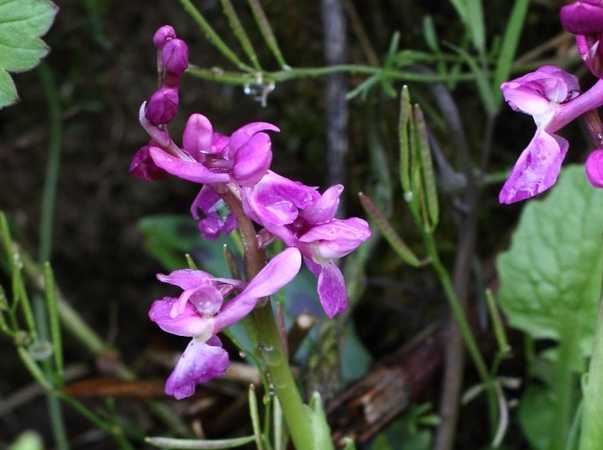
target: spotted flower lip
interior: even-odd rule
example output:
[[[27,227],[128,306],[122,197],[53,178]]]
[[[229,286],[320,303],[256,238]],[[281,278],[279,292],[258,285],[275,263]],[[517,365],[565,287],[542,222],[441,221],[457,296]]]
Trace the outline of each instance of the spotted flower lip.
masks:
[[[561,22],[566,31],[579,35],[603,33],[603,1],[599,0],[580,0],[564,6],[561,9],[560,16]]]

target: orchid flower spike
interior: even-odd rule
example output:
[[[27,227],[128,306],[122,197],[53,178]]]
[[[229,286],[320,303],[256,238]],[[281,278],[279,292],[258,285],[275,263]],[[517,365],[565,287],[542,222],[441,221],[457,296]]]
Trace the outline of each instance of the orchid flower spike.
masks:
[[[510,176],[504,185],[499,195],[499,201],[504,204],[509,204],[535,196],[549,189],[557,180],[563,160],[569,147],[568,141],[557,135],[548,132],[547,128],[554,120],[562,105],[576,98],[579,94],[579,85],[576,77],[554,66],[543,66],[535,71],[519,78],[502,84],[501,89],[505,99],[512,109],[532,115],[537,126],[536,132],[533,139],[519,157]]]
[[[223,375],[229,366],[229,358],[216,335],[225,328],[232,325],[247,316],[255,307],[259,299],[272,295],[291,281],[299,271],[301,266],[301,255],[298,249],[288,248],[275,257],[245,286],[242,282],[235,280],[216,278],[205,272],[197,270],[178,270],[166,275],[158,275],[159,280],[179,287],[183,290],[179,297],[167,297],[154,301],[149,311],[149,317],[163,330],[169,333],[192,338],[165,384],[165,393],[179,399],[193,395],[197,385]],[[224,297],[235,289],[243,290],[231,300],[225,303]]]

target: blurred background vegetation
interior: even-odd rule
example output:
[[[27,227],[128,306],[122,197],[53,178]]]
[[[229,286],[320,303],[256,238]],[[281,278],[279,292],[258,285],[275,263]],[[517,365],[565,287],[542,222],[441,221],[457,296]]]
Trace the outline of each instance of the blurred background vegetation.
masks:
[[[121,359],[147,381],[164,377],[167,368],[156,359],[168,360],[178,349],[181,342],[160,332],[146,319],[150,301],[165,294],[153,274],[165,270],[163,246],[184,254],[195,230],[180,223],[170,229],[150,227],[157,240],[146,241],[141,219],[160,214],[186,214],[196,187],[173,179],[145,184],[127,174],[130,157],[147,140],[137,121],[138,107],[156,86],[154,51],[150,41],[156,27],[169,22],[189,44],[191,62],[200,67],[232,68],[201,33],[177,1],[169,0],[120,2],[109,0],[56,1],[61,10],[45,40],[52,49],[42,68],[15,76],[22,101],[0,112],[0,208],[11,217],[14,238],[32,253],[37,247],[42,189],[50,139],[49,96],[43,81],[50,74],[55,84],[49,95],[57,95],[60,105],[61,153],[52,262],[60,289],[92,327],[120,352]],[[182,110],[173,129],[176,136],[189,113],[201,112],[226,133],[247,122],[261,120],[278,124],[282,132],[273,138],[274,166],[279,173],[324,188],[328,183],[325,77],[278,82],[264,107],[241,87],[184,77],[181,89]],[[377,361],[391,355],[427,328],[447,318],[447,309],[436,277],[428,270],[418,271],[404,265],[385,242],[378,242],[366,265],[366,288],[350,316],[360,343],[367,351],[350,358]],[[431,51],[425,36],[425,20],[432,20],[441,44],[467,42],[465,28],[448,0],[346,0],[348,63],[382,65],[395,32],[400,32],[399,50]],[[360,191],[375,193],[387,178],[397,179],[398,144],[397,139],[398,102],[388,89],[377,87],[349,101],[348,150],[345,160],[347,213],[364,216],[356,195]],[[496,288],[494,258],[508,243],[521,206],[502,207],[496,202],[500,181],[533,134],[530,117],[520,117],[503,107],[494,125],[489,173],[493,179],[480,198],[476,252],[482,264],[480,286]],[[293,68],[325,66],[323,30],[320,1],[263,0],[263,5],[286,60]],[[521,73],[543,61],[578,69],[571,36],[562,34],[557,15],[562,0],[532,0],[519,44],[514,72]],[[6,352],[0,363],[0,442],[9,442],[25,429],[33,428],[42,433],[45,442],[52,442],[45,403],[28,400],[29,379],[20,363]],[[223,383],[213,388],[223,397],[213,405],[169,404],[188,423],[201,422],[208,436],[239,431],[249,426],[244,407],[214,421],[226,398],[245,402],[245,390]],[[459,155],[449,135],[448,118],[437,110],[430,84],[393,80],[394,93],[408,83],[415,100],[420,103],[448,161],[458,168]],[[459,81],[452,90],[470,147],[479,150],[484,134],[484,112],[473,83]],[[453,191],[441,195],[442,222],[437,234],[443,260],[451,267],[457,252],[456,212],[464,207]],[[429,439],[417,424],[435,410],[423,407],[396,423],[398,436],[411,433],[406,446],[387,447],[381,434],[374,448],[428,449]],[[391,221],[412,248],[420,248],[420,236],[411,223],[397,183],[390,181]],[[112,443],[97,435],[83,418],[66,408],[69,435],[75,448],[111,448]],[[95,359],[74,340],[65,338],[65,358],[83,371],[79,378],[93,378],[107,370],[107,358]],[[477,448],[484,420],[479,413],[485,405],[478,403],[463,410],[457,449]],[[510,6],[509,0],[490,0],[484,4],[487,38],[494,48],[506,28]],[[278,70],[244,2],[232,1],[266,69]],[[238,48],[218,0],[201,0],[194,2],[230,46]],[[117,400],[118,412],[147,432],[162,430],[146,413],[144,402]],[[586,154],[586,141],[574,125],[572,161],[582,161]],[[437,377],[422,394],[418,404],[437,405],[440,385]],[[505,374],[521,377],[525,374],[521,357],[508,361]],[[365,80],[365,76],[345,76],[350,93]],[[370,161],[377,152],[386,162],[376,171]],[[477,380],[470,370],[466,388]],[[158,237],[163,229],[167,234],[167,244]],[[579,74],[587,84],[589,75],[583,70]],[[367,363],[355,375],[366,375]]]

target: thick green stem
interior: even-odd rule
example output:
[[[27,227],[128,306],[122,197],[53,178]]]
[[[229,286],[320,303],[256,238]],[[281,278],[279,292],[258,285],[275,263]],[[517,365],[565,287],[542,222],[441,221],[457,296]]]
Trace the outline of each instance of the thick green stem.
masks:
[[[294,444],[297,450],[322,450],[315,448],[308,408],[303,402],[290,369],[277,323],[270,302],[266,302],[264,305],[256,307],[252,314],[253,322],[259,339],[260,351],[269,373],[269,378],[283,409],[284,416]],[[245,215],[240,202],[230,191],[221,195],[237,219],[245,253],[245,260],[247,275],[250,278],[256,275],[264,266],[265,256],[258,247],[255,228],[249,218]]]
[[[593,352],[591,359],[588,380],[584,389],[583,403],[582,427],[579,450],[600,450],[603,446],[603,301],[600,306],[598,322]]]
[[[570,324],[566,328],[566,333],[561,336],[556,376],[555,375],[556,399],[555,423],[551,436],[549,448],[552,450],[564,450],[567,444],[571,422],[572,412],[572,403],[574,376],[572,360],[578,352],[578,344],[576,336],[575,327]],[[600,441],[596,449],[601,449],[603,445],[603,441]]]

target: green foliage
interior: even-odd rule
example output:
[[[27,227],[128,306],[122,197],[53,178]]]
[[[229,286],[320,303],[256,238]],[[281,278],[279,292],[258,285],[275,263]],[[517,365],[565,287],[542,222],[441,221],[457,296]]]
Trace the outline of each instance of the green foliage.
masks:
[[[548,388],[541,386],[532,385],[527,388],[521,399],[519,411],[519,419],[522,429],[530,444],[536,450],[545,450],[550,440],[551,430],[555,422],[555,397],[553,392]]]
[[[10,446],[8,450],[43,450],[43,444],[41,439],[39,435],[34,432],[28,431],[21,434],[14,443]]]
[[[18,97],[15,85],[8,72],[20,72],[32,69],[50,51],[40,37],[46,33],[52,24],[58,10],[57,6],[47,0],[0,0],[0,109],[17,101]]]
[[[414,406],[399,420],[395,422],[386,430],[375,438],[369,450],[429,450],[432,446],[432,431],[428,428],[438,423],[438,418],[431,413],[431,406],[427,404]]]
[[[511,325],[536,338],[550,338],[558,340],[572,330],[576,332],[582,354],[588,354],[591,350],[601,288],[601,274],[603,267],[603,253],[601,249],[603,234],[603,193],[592,188],[586,181],[582,167],[572,166],[564,170],[556,186],[546,199],[533,201],[526,205],[518,227],[514,235],[511,249],[498,258],[498,269],[501,284],[500,299]]]

